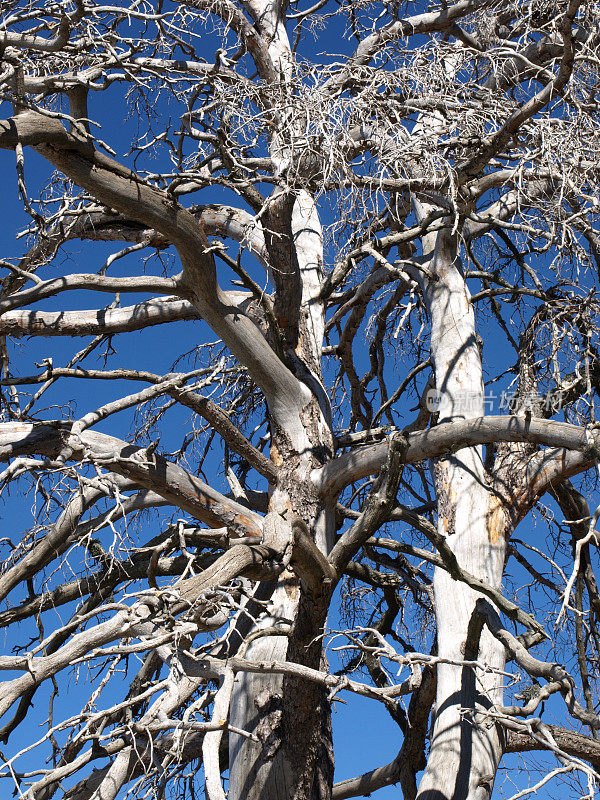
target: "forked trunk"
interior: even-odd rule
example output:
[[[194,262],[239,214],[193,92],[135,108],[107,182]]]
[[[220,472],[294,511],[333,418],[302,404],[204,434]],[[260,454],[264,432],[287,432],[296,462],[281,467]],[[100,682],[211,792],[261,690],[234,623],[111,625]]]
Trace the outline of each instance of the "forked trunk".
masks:
[[[271,456],[279,471],[278,485],[271,496],[266,524],[285,546],[285,529],[298,518],[323,553],[331,547],[334,527],[333,509],[326,506],[310,480],[311,472],[332,455],[332,436],[329,410],[322,391],[320,362],[324,325],[323,303],[319,298],[322,275],[322,237],[314,203],[305,192],[294,196],[282,196],[272,202],[267,227],[276,234],[266,236],[271,262],[277,265],[273,278],[277,291],[274,312],[279,324],[280,344],[307,391],[307,401],[302,409],[290,408],[289,425],[279,412],[279,423],[271,425]],[[255,734],[258,741],[230,733],[229,800],[329,800],[333,774],[329,705],[322,689],[311,683],[277,675],[239,674],[236,679],[230,711],[231,725]],[[293,661],[317,669],[321,667],[323,629],[330,596],[328,588],[309,591],[290,568],[280,575],[267,611],[256,624],[255,629],[286,625],[292,626],[288,636],[267,635],[253,640],[245,656],[255,661]]]

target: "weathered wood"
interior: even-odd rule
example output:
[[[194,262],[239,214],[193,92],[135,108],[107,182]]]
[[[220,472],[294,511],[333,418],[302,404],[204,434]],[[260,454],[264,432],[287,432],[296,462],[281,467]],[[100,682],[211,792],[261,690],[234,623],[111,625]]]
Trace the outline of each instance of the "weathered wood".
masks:
[[[418,800],[437,800],[444,796],[482,800],[490,796],[502,750],[501,739],[495,726],[476,724],[479,715],[502,700],[502,683],[494,670],[503,670],[505,652],[488,632],[479,643],[479,659],[490,668],[489,672],[475,672],[472,668],[439,663],[437,670],[437,690],[433,729],[426,769],[419,785]],[[481,359],[475,335],[474,315],[465,283],[457,265],[456,242],[448,230],[425,238],[425,247],[430,256],[427,266],[432,279],[421,278],[425,298],[431,318],[431,350],[439,401],[439,423],[483,414],[484,402]],[[450,457],[435,462],[433,467],[438,508],[438,530],[463,568],[495,588],[500,585],[504,563],[504,530],[492,532],[489,524],[491,503],[480,447],[462,448]],[[454,581],[447,571],[438,567],[434,573],[438,655],[457,661],[470,657],[465,652],[468,629],[478,595],[470,587]],[[477,658],[477,650],[470,658]]]

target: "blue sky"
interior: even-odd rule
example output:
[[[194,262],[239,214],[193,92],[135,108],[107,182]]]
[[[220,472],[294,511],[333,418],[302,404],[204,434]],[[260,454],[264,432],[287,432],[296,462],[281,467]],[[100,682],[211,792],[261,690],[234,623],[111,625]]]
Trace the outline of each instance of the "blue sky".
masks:
[[[335,706],[333,720],[337,759],[335,780],[341,780],[389,762],[397,754],[401,741],[398,729],[382,706],[343,692]],[[108,365],[150,370],[159,373],[169,372],[182,351],[214,338],[204,323],[198,321],[159,326],[140,333],[123,334],[116,357]],[[42,405],[49,406],[40,418],[55,418],[61,414],[53,405],[69,404],[73,415],[77,417],[107,401],[134,390],[137,385],[130,382],[90,382],[72,380],[48,392]],[[4,180],[4,189],[0,202],[3,224],[0,230],[0,252],[3,259],[14,258],[23,251],[23,240],[15,242],[15,234],[29,224],[29,218],[23,213],[16,189],[14,153],[0,151]],[[124,112],[119,89],[115,87],[105,94],[93,97],[92,114],[104,125],[99,135],[108,141],[121,158],[127,151],[135,120],[123,122]],[[11,344],[15,372],[19,374],[36,371],[34,364],[51,354],[55,365],[64,364],[83,344],[83,340],[40,339]],[[64,248],[65,256],[39,273],[43,276],[59,274],[61,270],[95,273],[109,254],[119,249],[118,245],[74,242]],[[30,525],[32,496],[23,498],[13,491],[1,507],[4,534],[15,540]],[[41,309],[101,308],[107,303],[107,296],[89,292],[72,292],[36,305]],[[184,408],[169,413],[160,427],[160,448],[165,451],[173,450],[180,442],[182,430],[189,426],[189,412]],[[26,731],[16,733],[11,745],[25,746],[26,737],[42,735],[42,728],[36,728],[46,718],[51,689],[46,685],[38,692]],[[67,697],[61,699],[61,713],[78,710],[89,693],[87,685],[73,676],[69,680]],[[31,195],[49,174],[46,164],[32,152],[25,151],[25,167]],[[484,357],[490,365],[509,359],[506,348],[490,323],[487,333]],[[99,430],[128,439],[133,421],[130,414],[121,414],[98,426]],[[226,484],[219,468],[221,451],[216,443],[213,454],[206,461],[204,472],[216,488],[225,489]],[[543,521],[535,525],[526,519],[517,535],[542,547],[548,547]],[[159,532],[161,522],[169,515],[168,510],[150,518],[130,534],[143,540]],[[140,274],[140,256],[136,254],[119,261],[111,270],[112,274]],[[18,644],[36,635],[35,627],[28,623],[19,626]],[[4,653],[10,653],[17,642],[11,628],[4,631]],[[189,201],[216,202],[224,194],[207,192]],[[382,800],[399,796],[400,789],[391,787],[380,791],[375,795]],[[109,528],[99,536],[106,547],[113,538]],[[38,755],[22,759],[32,767],[40,765]],[[549,712],[561,721],[561,707],[558,702]],[[358,363],[364,367],[368,361],[366,351],[358,355]],[[129,295],[122,298],[122,305],[129,305],[139,298]],[[518,761],[517,756],[505,761],[508,770]],[[87,363],[91,366],[101,366],[95,354]],[[510,778],[501,772],[497,783],[508,783]],[[26,596],[23,586],[13,594],[13,598]],[[331,627],[339,627],[334,611],[330,621]],[[545,797],[553,797],[552,790],[540,793]],[[115,696],[127,687],[114,688]],[[412,418],[405,407],[406,422]],[[4,116],[10,114],[5,103]]]

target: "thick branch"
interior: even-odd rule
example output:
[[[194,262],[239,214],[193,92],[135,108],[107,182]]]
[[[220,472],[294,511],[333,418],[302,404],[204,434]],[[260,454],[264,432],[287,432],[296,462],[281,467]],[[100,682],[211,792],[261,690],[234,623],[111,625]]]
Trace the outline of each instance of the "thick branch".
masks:
[[[577,467],[579,471],[588,468],[593,462],[590,441],[597,447],[598,435],[597,431],[551,420],[521,416],[487,416],[443,423],[427,430],[408,433],[408,446],[405,457],[408,464],[426,460],[457,451],[465,447],[502,442],[524,442],[579,452]],[[337,457],[313,473],[313,480],[323,494],[335,495],[348,485],[379,471],[385,462],[388,450],[387,441],[383,441]]]
[[[206,235],[202,227],[192,215],[164,192],[145,182],[131,170],[93,149],[91,145],[69,134],[58,121],[32,111],[26,111],[11,119],[0,121],[0,148],[12,149],[19,145],[32,145],[39,153],[78,185],[88,191],[101,203],[165,235],[176,247],[182,262],[183,278],[180,289],[186,292],[202,316],[224,342],[264,392],[274,417],[284,422],[289,418],[290,409],[300,410],[308,398],[308,392],[276,355],[258,329],[218,286],[214,261]]]
[[[83,336],[112,335],[120,333],[141,330],[147,327],[175,321],[200,319],[199,311],[188,301],[173,297],[151,299],[129,307],[92,310],[50,312],[29,310],[5,312],[0,318],[0,334],[16,337],[27,336],[53,337],[58,336]]]
[[[76,436],[71,434],[68,426],[36,425],[24,423],[8,423],[0,425],[0,461],[26,453],[39,453],[56,459],[61,453],[73,460],[89,460],[131,480],[138,485],[150,489],[213,528],[227,527],[241,536],[262,536],[261,517],[215,490],[177,465],[156,454],[149,455],[144,448],[136,447],[114,437],[87,430]]]

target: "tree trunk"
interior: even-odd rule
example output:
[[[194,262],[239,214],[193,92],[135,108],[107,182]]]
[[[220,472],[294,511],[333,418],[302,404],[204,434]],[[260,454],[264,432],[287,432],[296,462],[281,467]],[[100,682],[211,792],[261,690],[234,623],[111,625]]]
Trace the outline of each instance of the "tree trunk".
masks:
[[[322,387],[321,358],[324,324],[324,306],[318,298],[322,276],[322,240],[320,224],[312,198],[304,193],[274,200],[268,214],[266,241],[272,263],[278,266],[272,277],[277,288],[277,303],[274,309],[286,358],[312,396],[299,414],[290,408],[289,424],[271,424],[271,456],[279,470],[278,484],[270,498],[266,530],[285,548],[293,520],[300,519],[322,552],[331,548],[334,526],[334,509],[324,504],[311,481],[310,473],[332,455],[332,434],[329,408]],[[230,733],[229,800],[328,800],[331,793],[333,770],[329,704],[321,687],[288,677],[254,674],[237,674],[230,711],[230,724],[256,734],[258,742]],[[252,641],[246,655],[253,660],[291,660],[317,669],[321,667],[323,630],[330,596],[327,586],[321,594],[309,591],[291,570],[284,571],[277,583],[267,612],[255,625],[255,629],[291,624],[289,636],[265,636]]]
[[[418,800],[465,800],[486,800],[490,795],[502,749],[499,733],[493,723],[485,719],[485,711],[503,699],[501,674],[446,664],[438,664],[436,710],[428,764],[419,788]],[[473,312],[457,258],[455,239],[447,229],[427,237],[425,248],[431,280],[421,279],[431,321],[431,348],[439,405],[439,421],[484,415],[484,401],[481,358],[475,332]],[[503,509],[487,487],[481,447],[463,449],[450,458],[438,460],[433,466],[438,506],[438,530],[446,538],[462,567],[495,587],[500,585],[504,561],[504,529],[506,521]],[[464,660],[468,627],[478,594],[464,584],[454,581],[446,570],[437,568],[434,577],[438,647],[439,657],[459,661]],[[478,659],[498,671],[504,668],[504,650],[485,629],[480,638]]]

